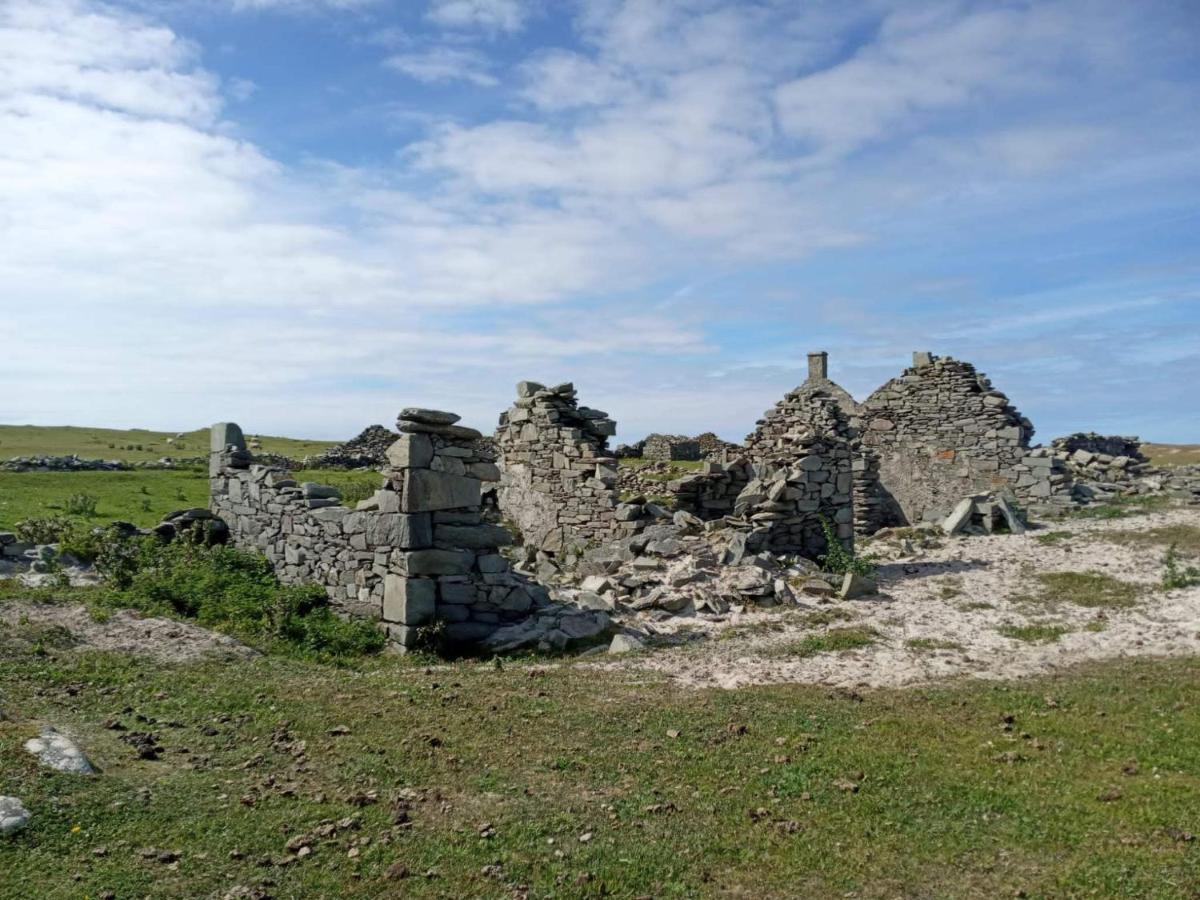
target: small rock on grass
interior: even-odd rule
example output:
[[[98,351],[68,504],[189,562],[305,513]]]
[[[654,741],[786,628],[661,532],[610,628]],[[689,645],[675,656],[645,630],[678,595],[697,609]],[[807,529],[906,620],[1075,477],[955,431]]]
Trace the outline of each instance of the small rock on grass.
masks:
[[[75,741],[51,727],[43,727],[40,737],[28,740],[24,745],[26,751],[37,756],[44,765],[59,771],[75,774],[95,774],[96,770]]]
[[[8,796],[0,796],[0,837],[14,833],[24,828],[30,820],[30,814],[19,798]]]

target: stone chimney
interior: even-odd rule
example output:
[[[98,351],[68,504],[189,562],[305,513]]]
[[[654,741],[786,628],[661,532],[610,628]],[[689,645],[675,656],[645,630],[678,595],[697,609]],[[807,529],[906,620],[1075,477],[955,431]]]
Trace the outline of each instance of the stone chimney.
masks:
[[[828,380],[828,353],[824,351],[808,353],[808,380],[813,381],[823,381]]]
[[[913,368],[924,368],[932,365],[935,359],[934,355],[928,351],[914,351],[913,356]]]

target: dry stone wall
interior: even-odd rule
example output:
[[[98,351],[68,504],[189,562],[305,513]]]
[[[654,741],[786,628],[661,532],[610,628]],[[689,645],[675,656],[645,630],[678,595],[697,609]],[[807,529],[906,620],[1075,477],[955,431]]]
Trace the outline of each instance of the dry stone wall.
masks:
[[[966,496],[1007,489],[1024,501],[1041,508],[1070,504],[1070,475],[1050,457],[1031,452],[1029,444],[1034,428],[984,376],[968,363],[924,353],[914,353],[914,365],[871,395],[860,407],[859,429],[863,446],[878,456],[882,524],[908,524],[945,518]]]
[[[527,618],[534,607],[549,602],[544,589],[513,572],[498,549],[513,539],[504,528],[481,521],[480,508],[481,484],[500,478],[493,457],[480,445],[478,432],[457,425],[458,415],[433,410],[405,409],[397,422],[400,435],[387,452],[387,481],[377,493],[353,510],[340,505],[335,488],[309,483],[299,484],[284,469],[254,464],[238,426],[228,423],[213,426],[210,477],[212,510],[229,524],[235,545],[261,552],[271,561],[280,580],[288,584],[317,583],[324,586],[334,607],[343,613],[379,621],[396,647],[409,648],[417,642],[421,629],[437,624],[450,645],[479,645],[504,627]]]
[[[642,456],[649,461],[669,462],[674,461],[696,461],[702,458],[703,452],[699,442],[695,439],[680,435],[654,434],[648,435],[643,444]]]
[[[644,514],[641,505],[620,503],[616,459],[607,451],[607,438],[615,433],[615,424],[604,412],[578,406],[576,389],[569,383],[550,388],[534,382],[521,382],[517,387],[518,396],[513,406],[501,415],[495,439],[502,473],[497,495],[500,513],[521,533],[526,546],[551,554],[563,554],[568,549],[638,532]]]

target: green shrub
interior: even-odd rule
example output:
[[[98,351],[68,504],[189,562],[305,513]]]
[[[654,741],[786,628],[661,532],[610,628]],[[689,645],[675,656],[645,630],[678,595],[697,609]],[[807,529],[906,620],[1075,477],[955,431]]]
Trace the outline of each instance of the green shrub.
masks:
[[[78,527],[78,523],[65,516],[50,516],[23,520],[16,524],[14,530],[19,540],[24,543],[37,544],[58,543],[65,536],[72,534]]]
[[[64,509],[67,514],[89,518],[95,517],[97,512],[97,499],[91,495],[83,492],[73,494],[67,498]]]
[[[248,642],[261,643],[333,660],[377,651],[384,647],[385,637],[371,622],[340,619],[329,606],[324,589],[317,585],[287,586],[279,584],[269,562],[263,556],[224,546],[207,547],[196,543],[161,543],[152,538],[137,538],[114,543],[97,558],[97,566],[107,569],[113,588],[102,602],[113,607],[134,608],[155,615],[170,614],[195,620],[198,624],[235,635]]]
[[[824,572],[841,575],[852,573],[866,577],[874,577],[877,568],[868,558],[859,557],[844,547],[832,523],[825,517],[821,515],[820,520],[827,547],[826,553],[820,556],[819,561]]]

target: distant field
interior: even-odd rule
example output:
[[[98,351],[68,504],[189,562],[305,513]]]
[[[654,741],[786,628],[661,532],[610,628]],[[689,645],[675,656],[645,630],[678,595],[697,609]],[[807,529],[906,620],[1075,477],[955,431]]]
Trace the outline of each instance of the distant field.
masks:
[[[1185,445],[1144,443],[1141,448],[1143,453],[1157,466],[1174,466],[1200,464],[1200,444]]]
[[[180,457],[206,456],[209,448],[209,428],[203,428],[187,432],[171,446],[166,443],[168,438],[175,438],[176,433],[141,429],[124,430],[68,426],[36,426],[0,425],[0,459],[36,455],[77,455],[84,458],[139,462],[156,460],[165,456]],[[254,435],[261,441],[263,452],[281,454],[296,459],[318,454],[332,446],[334,442],[306,440]]]
[[[23,473],[0,472],[0,531],[11,531],[19,520],[65,515],[68,498],[82,493],[96,500],[96,514],[83,520],[93,525],[121,520],[143,527],[155,526],[170,511],[190,507],[207,507],[209,501],[207,468],[196,467],[176,470],[142,469],[132,471]],[[348,506],[368,495],[383,482],[378,472],[315,469],[296,471],[296,479],[336,485],[342,492]]]

